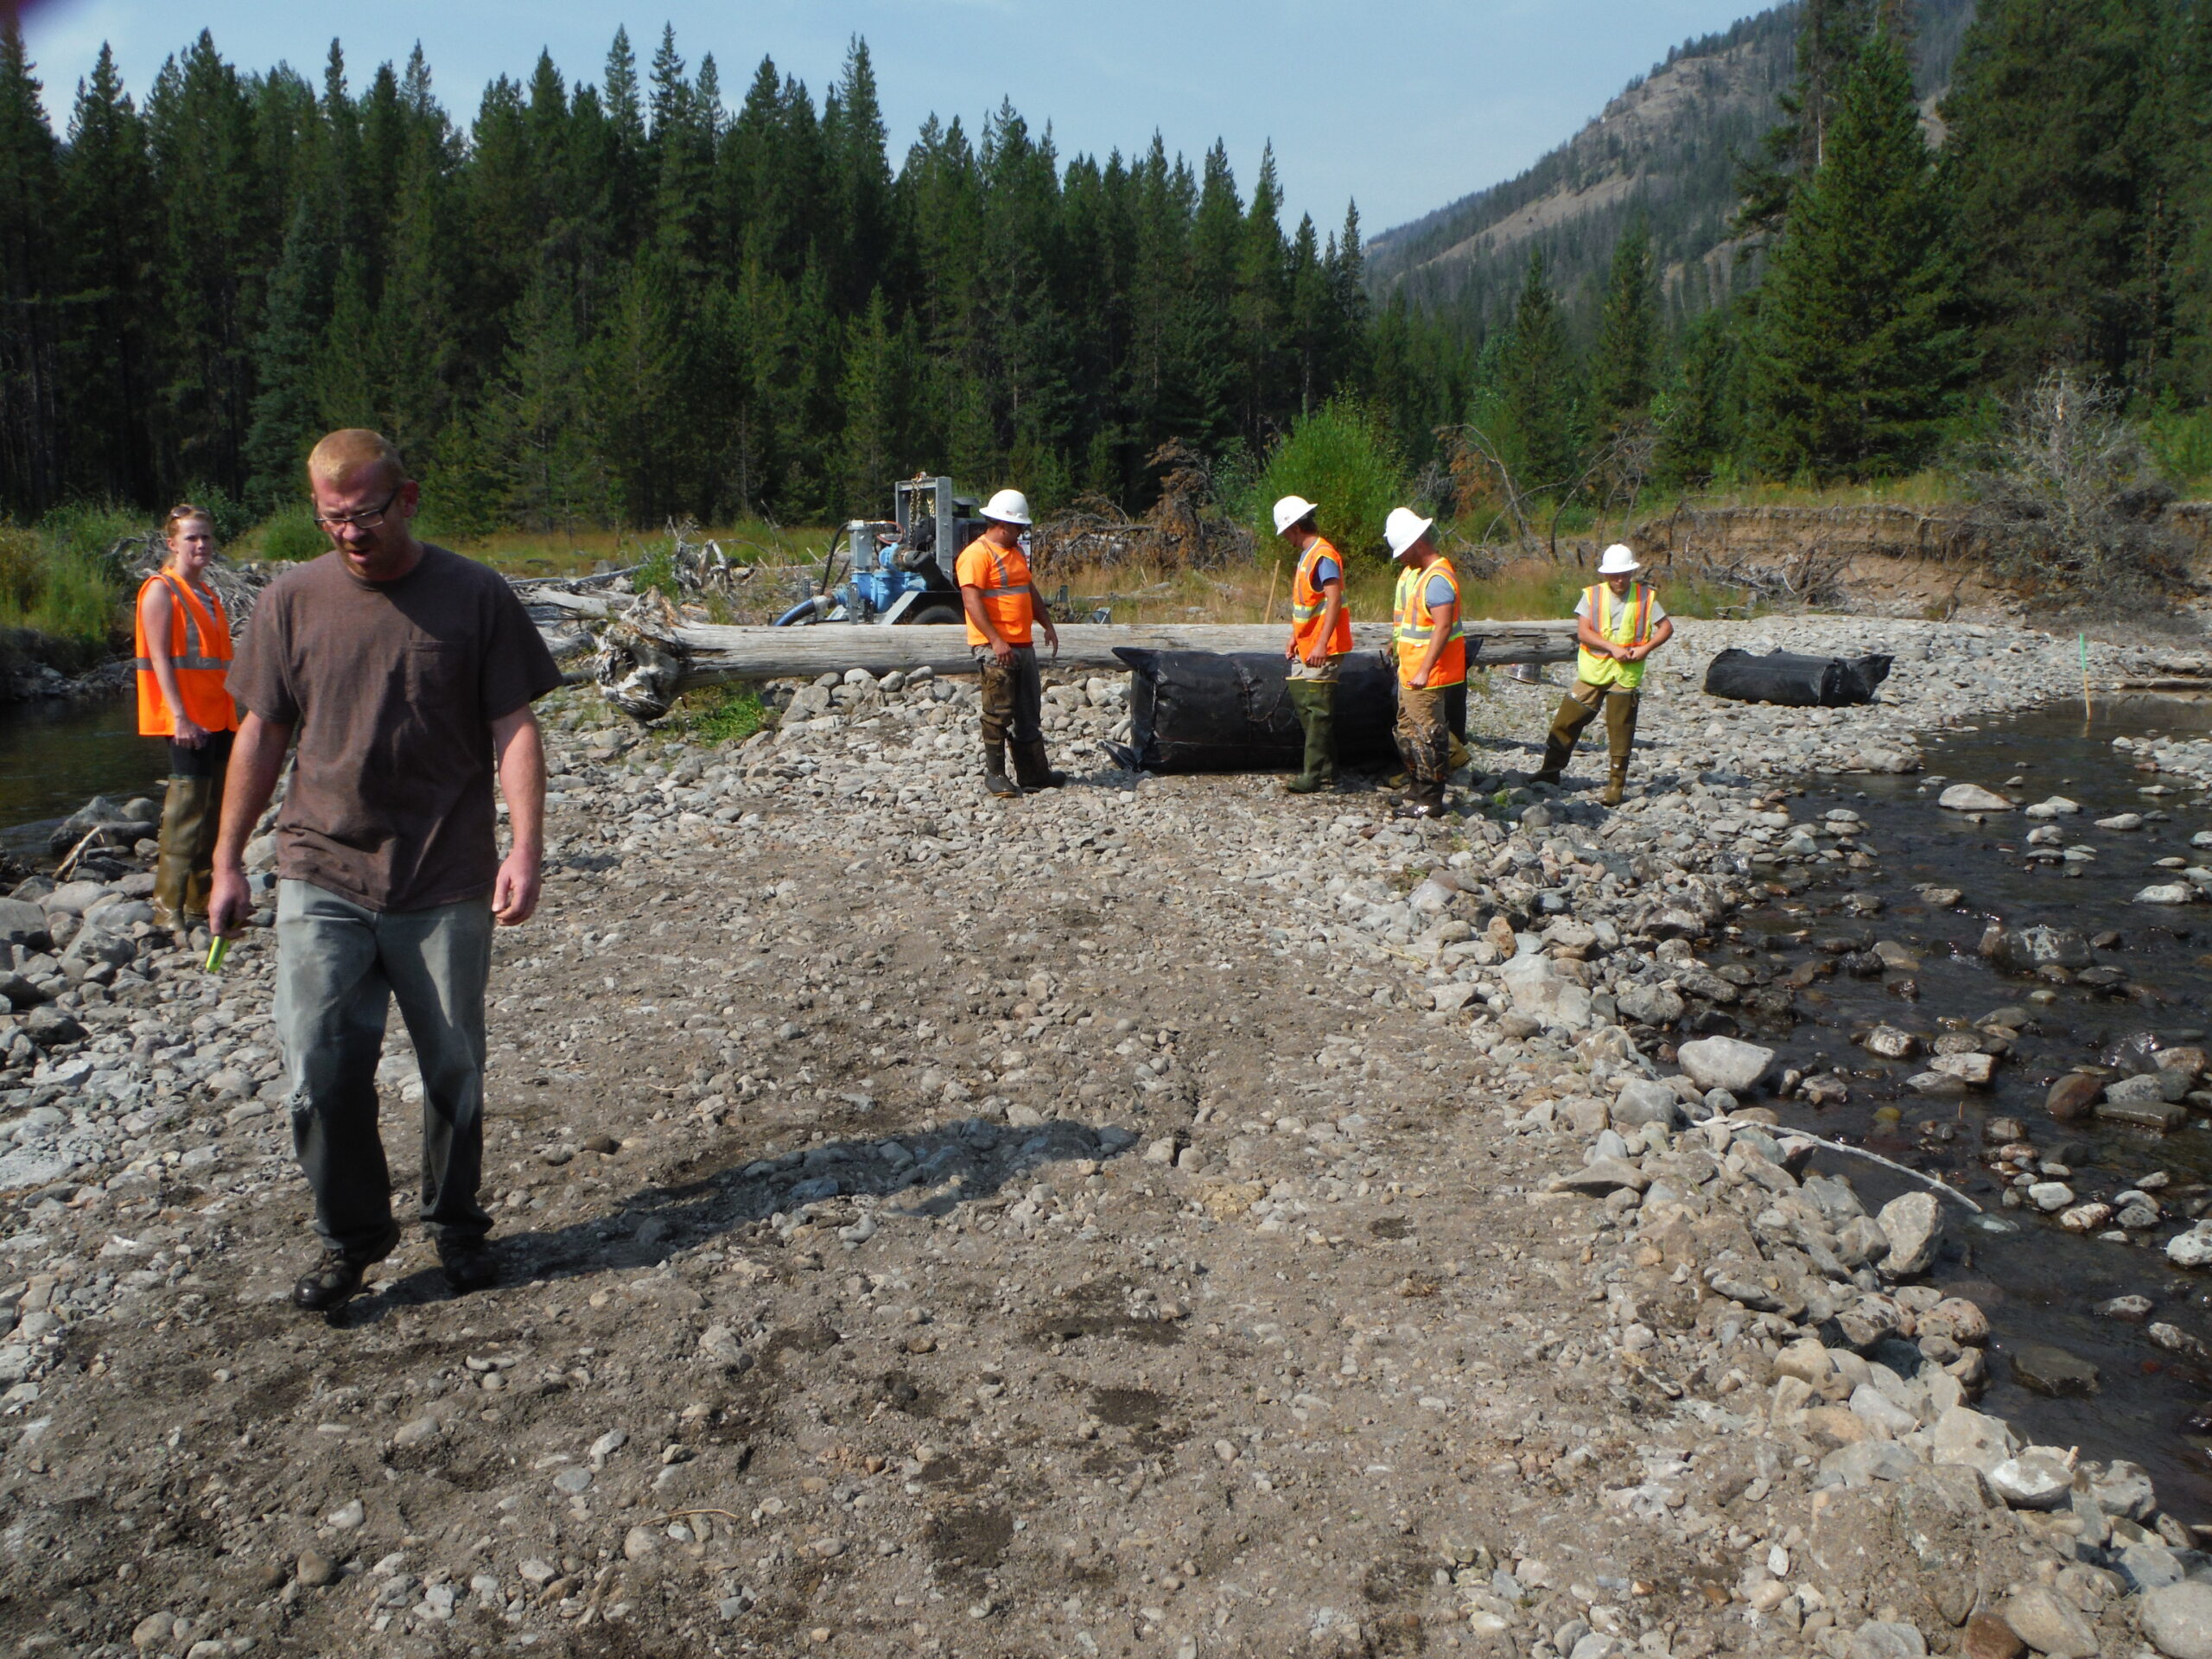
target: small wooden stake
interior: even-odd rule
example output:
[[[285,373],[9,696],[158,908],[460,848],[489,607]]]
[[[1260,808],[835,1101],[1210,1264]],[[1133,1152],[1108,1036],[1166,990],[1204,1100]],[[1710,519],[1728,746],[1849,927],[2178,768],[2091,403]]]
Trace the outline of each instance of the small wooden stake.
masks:
[[[1271,565],[1270,585],[1268,594],[1261,620],[1264,623],[1271,620],[1273,598],[1281,575],[1281,565],[1278,560]]]

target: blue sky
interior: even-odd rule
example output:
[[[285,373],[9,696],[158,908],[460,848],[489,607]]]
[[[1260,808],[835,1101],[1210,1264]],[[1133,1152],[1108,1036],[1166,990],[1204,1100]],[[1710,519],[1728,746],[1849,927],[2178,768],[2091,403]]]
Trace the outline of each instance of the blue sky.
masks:
[[[687,62],[714,54],[727,98],[739,98],[764,53],[821,96],[836,75],[853,33],[869,41],[897,163],[928,113],[976,121],[1007,96],[1037,129],[1050,121],[1062,154],[1142,147],[1154,130],[1194,160],[1220,137],[1247,194],[1264,143],[1273,139],[1292,225],[1301,210],[1332,229],[1354,196],[1370,235],[1520,170],[1573,131],[1681,39],[1724,28],[1754,6],[1745,0],[1216,0],[1039,4],[1036,0],[849,0],[836,7],[792,0],[664,0],[649,10],[491,0],[386,0],[372,7],[239,0],[33,0],[25,30],[57,126],[103,39],[113,44],[130,88],[141,94],[163,59],[205,26],[232,62],[257,69],[283,59],[315,76],[334,35],[343,39],[357,91],[372,66],[423,42],[444,104],[465,122],[486,81],[501,72],[525,77],[542,44],[569,77],[597,79],[617,23],[626,25],[643,63],[670,22]]]

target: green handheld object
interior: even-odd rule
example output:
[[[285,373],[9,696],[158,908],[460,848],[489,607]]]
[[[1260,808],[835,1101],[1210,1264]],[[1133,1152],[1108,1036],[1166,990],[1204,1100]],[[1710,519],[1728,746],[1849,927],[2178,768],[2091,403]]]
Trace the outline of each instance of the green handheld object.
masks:
[[[227,952],[229,939],[218,935],[211,943],[205,966],[206,971],[213,974],[219,971]]]

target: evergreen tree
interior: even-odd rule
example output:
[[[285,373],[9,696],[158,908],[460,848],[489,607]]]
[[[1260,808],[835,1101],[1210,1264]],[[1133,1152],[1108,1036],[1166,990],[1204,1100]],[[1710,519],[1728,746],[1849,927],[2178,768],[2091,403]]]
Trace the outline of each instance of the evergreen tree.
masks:
[[[518,305],[501,376],[486,391],[479,434],[487,465],[498,481],[502,508],[510,521],[531,528],[557,529],[567,534],[604,523],[609,516],[607,481],[592,434],[587,357],[578,333],[571,296],[552,273],[542,272],[530,283]]]
[[[2050,364],[2078,364],[2139,391],[2150,386],[2159,353],[2162,281],[2176,226],[2163,159],[2173,146],[2159,114],[2159,87],[2171,67],[2162,51],[2161,15],[2202,9],[2165,8],[2146,0],[1985,0],[1965,42],[1942,111],[1949,130],[1944,153],[1954,181],[1964,277],[1992,379],[2000,389],[2024,389]]]
[[[890,329],[887,308],[880,289],[870,296],[866,311],[849,333],[844,353],[844,371],[839,394],[845,417],[841,442],[839,492],[843,514],[874,518],[887,512],[892,482],[903,471],[899,449],[902,394],[899,343]]]
[[[156,346],[148,330],[155,320],[157,285],[154,261],[161,228],[143,124],[120,82],[110,49],[103,44],[91,79],[79,86],[60,174],[62,280],[69,302],[61,346],[69,486],[86,496],[140,500],[157,493],[163,479],[154,452],[153,397],[158,383]]]
[[[334,305],[337,258],[327,200],[302,194],[294,212],[281,260],[270,281],[265,317],[254,347],[257,385],[245,448],[250,477],[245,499],[264,512],[299,494],[304,458],[322,429],[317,388],[318,350]]]
[[[1611,429],[1640,418],[1647,412],[1654,391],[1655,360],[1659,338],[1658,298],[1649,233],[1644,221],[1638,216],[1616,245],[1593,356],[1592,400],[1593,414],[1600,429]]]
[[[1655,400],[1653,414],[1657,439],[1653,467],[1655,479],[1673,488],[1701,487],[1732,471],[1743,447],[1743,381],[1739,320],[1725,308],[1702,312],[1686,329],[1675,364]]]
[[[1510,332],[1498,353],[1491,397],[1496,429],[1492,435],[1525,496],[1555,494],[1571,487],[1580,468],[1578,440],[1580,400],[1574,360],[1556,298],[1550,289],[1542,252],[1533,251]]]
[[[1898,46],[1878,33],[1865,47],[1838,99],[1822,166],[1798,186],[1760,298],[1750,368],[1761,457],[1781,475],[1859,476],[1909,472],[1931,453],[1964,377],[1967,344],[1955,318],[1956,281],[1935,160],[1922,136],[1908,68]]]
[[[48,218],[59,191],[59,148],[46,118],[41,84],[33,73],[13,14],[0,21],[0,486],[10,506],[38,512],[60,499],[63,487],[64,428],[60,416],[58,346],[53,300],[55,276]]]

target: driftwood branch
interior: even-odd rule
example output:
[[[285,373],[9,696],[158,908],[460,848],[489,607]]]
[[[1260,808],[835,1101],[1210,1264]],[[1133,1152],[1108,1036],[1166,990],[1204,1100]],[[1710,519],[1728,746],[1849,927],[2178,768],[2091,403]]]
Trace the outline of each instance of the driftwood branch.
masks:
[[[602,634],[593,672],[607,700],[642,721],[664,715],[681,692],[697,685],[800,677],[862,668],[874,674],[926,668],[939,675],[974,673],[976,664],[958,626],[827,624],[787,628],[707,626],[673,622],[664,609],[640,606],[610,623]],[[1046,667],[1126,672],[1116,648],[1280,652],[1286,635],[1281,626],[1200,624],[1064,626],[1057,660],[1046,654]],[[1575,654],[1573,621],[1468,622],[1470,655],[1484,665],[1566,661]],[[1390,641],[1389,624],[1355,624],[1355,648],[1384,650]]]

